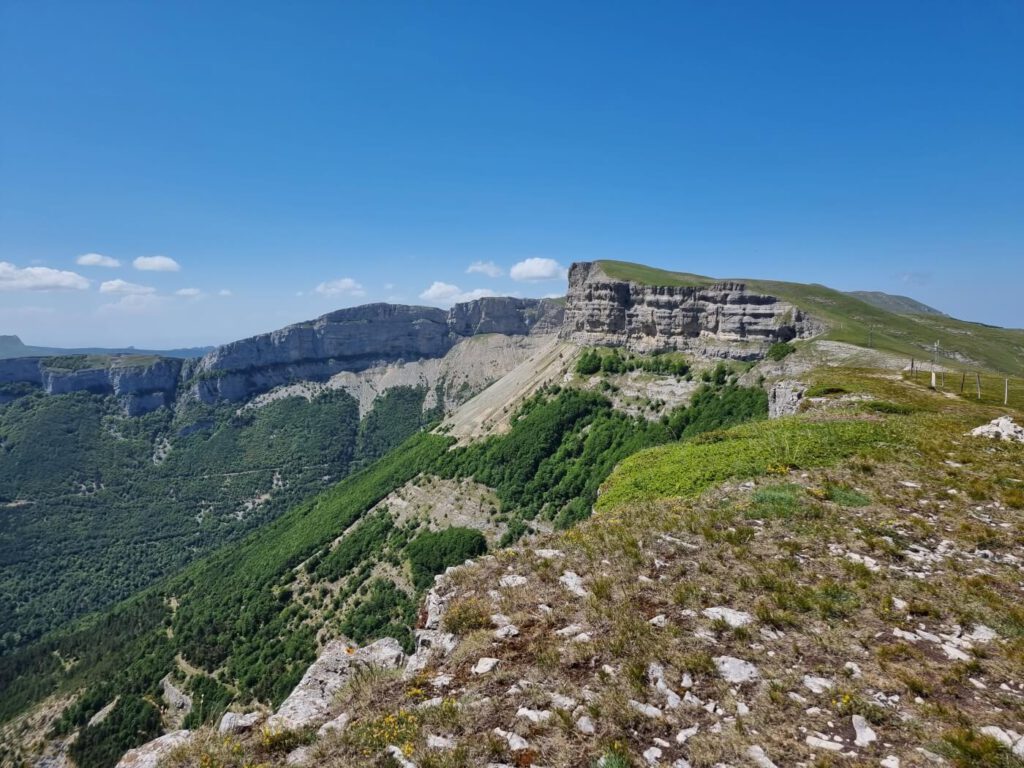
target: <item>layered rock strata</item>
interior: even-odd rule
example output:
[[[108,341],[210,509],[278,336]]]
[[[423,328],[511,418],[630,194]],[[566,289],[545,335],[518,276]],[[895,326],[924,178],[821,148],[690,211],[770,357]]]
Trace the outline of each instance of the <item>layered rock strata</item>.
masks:
[[[569,271],[569,286],[561,337],[581,345],[592,346],[619,346],[638,352],[681,350],[713,357],[758,360],[772,343],[813,336],[824,328],[797,307],[776,297],[751,291],[743,282],[725,281],[708,285],[680,286],[648,285],[609,277],[598,263],[575,263]]]

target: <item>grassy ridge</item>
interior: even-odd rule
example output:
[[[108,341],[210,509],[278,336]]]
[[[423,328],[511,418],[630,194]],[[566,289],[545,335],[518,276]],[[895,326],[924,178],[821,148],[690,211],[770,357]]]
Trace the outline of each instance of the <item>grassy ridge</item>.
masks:
[[[931,359],[933,344],[939,343],[939,360],[945,365],[961,368],[973,361],[984,368],[1024,377],[1024,331],[991,327],[943,316],[898,314],[884,310],[852,296],[821,285],[736,278],[753,290],[776,296],[793,304],[828,323],[831,328],[821,338],[875,348],[918,359]],[[618,261],[599,261],[608,277],[645,284],[684,287],[705,286],[718,281],[713,278],[664,270]]]
[[[792,468],[827,466],[891,438],[891,427],[881,422],[848,421],[810,422],[791,420],[777,420],[739,426],[725,432],[710,433],[689,443],[676,443],[652,448],[633,455],[619,465],[603,487],[597,503],[598,510],[611,510],[623,505],[650,502],[660,498],[677,497],[688,498],[729,479],[746,479],[775,471],[783,473]]]

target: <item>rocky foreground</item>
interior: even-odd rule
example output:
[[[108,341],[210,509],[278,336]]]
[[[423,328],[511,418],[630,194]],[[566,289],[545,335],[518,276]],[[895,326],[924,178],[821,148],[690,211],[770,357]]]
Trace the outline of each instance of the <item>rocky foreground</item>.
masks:
[[[347,766],[693,766],[1024,766],[1024,476],[1024,444],[969,434],[983,408],[952,402],[908,384],[868,376],[860,384],[871,396],[906,394],[907,412],[885,417],[860,393],[807,397],[800,418],[825,432],[863,423],[877,438],[847,462],[781,461],[764,473],[715,485],[699,495],[601,505],[594,518],[568,532],[448,570],[427,595],[416,636],[418,650],[407,659],[389,638],[358,650],[341,640],[328,646],[289,698],[274,712],[227,713],[215,729],[173,735],[128,754],[120,766],[277,764]],[[788,433],[785,419],[761,430],[773,441]],[[619,498],[613,475],[607,497]],[[992,429],[1014,432],[1003,420]]]

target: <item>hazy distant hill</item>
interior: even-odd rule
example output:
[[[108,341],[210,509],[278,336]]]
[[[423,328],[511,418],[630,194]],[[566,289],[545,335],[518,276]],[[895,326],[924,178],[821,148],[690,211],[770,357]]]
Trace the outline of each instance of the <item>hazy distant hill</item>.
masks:
[[[0,359],[5,358],[72,355],[79,354],[120,355],[118,354],[146,355],[153,354],[167,357],[186,358],[198,358],[210,351],[213,347],[198,347],[163,350],[141,350],[133,347],[117,348],[56,348],[25,345],[17,335],[0,335]]]
[[[930,306],[909,297],[877,291],[849,291],[848,294],[876,307],[888,311],[898,314],[919,314],[944,316],[948,315]]]

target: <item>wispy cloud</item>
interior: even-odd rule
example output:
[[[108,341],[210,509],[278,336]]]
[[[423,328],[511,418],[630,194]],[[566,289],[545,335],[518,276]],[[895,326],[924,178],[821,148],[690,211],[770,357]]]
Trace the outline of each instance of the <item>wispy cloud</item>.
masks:
[[[553,259],[532,257],[519,262],[510,269],[510,275],[515,281],[532,282],[550,280],[563,279],[567,278],[567,269]]]
[[[432,304],[446,307],[456,303],[464,302],[495,295],[491,289],[481,288],[464,291],[458,286],[440,281],[435,281],[425,290],[419,294],[419,298]]]
[[[174,272],[180,271],[181,267],[175,260],[169,257],[160,255],[148,256],[135,258],[133,264],[135,269],[143,271]]]
[[[120,261],[114,258],[96,253],[87,253],[77,257],[76,264],[83,266],[91,266],[113,268],[120,266]]]
[[[128,295],[140,295],[151,294],[156,291],[153,287],[136,284],[120,279],[113,279],[115,280],[105,281],[101,284],[99,289],[101,293]]]
[[[182,288],[175,291],[175,296],[190,298],[200,298],[203,294],[199,288]]]
[[[504,273],[503,269],[497,265],[492,261],[474,261],[466,270],[466,274],[481,274],[493,278],[501,277]]]
[[[74,272],[54,269],[46,267],[32,267],[20,268],[8,262],[0,262],[0,291],[48,291],[87,290],[90,284],[88,279]]]
[[[358,282],[351,278],[346,277],[320,283],[314,290],[319,294],[326,296],[335,296],[344,295],[356,297],[365,295],[365,291],[362,285]]]
[[[137,315],[150,314],[161,308],[166,300],[165,298],[154,294],[126,294],[116,302],[101,305],[96,312],[100,314],[128,314]]]

